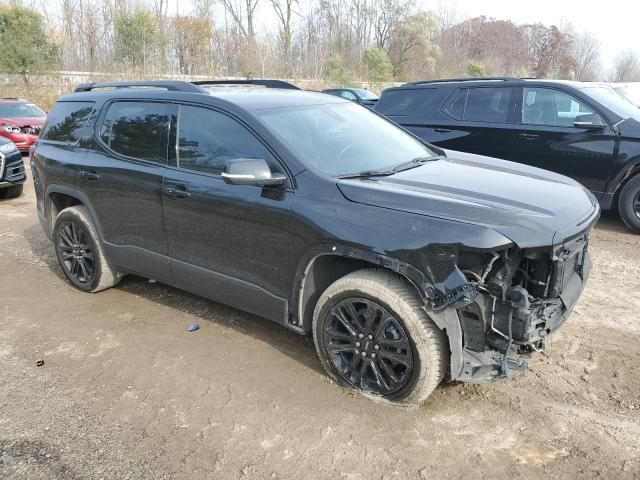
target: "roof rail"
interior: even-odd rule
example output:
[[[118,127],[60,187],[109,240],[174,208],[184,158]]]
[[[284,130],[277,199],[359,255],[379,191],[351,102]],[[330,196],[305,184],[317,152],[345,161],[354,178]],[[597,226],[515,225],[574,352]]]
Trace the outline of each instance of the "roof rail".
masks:
[[[286,81],[269,79],[253,79],[249,80],[211,80],[197,81],[191,82],[195,85],[201,86],[214,85],[256,85],[268,88],[293,89],[299,90],[300,88]]]
[[[512,77],[462,77],[460,78],[439,79],[433,80],[429,80],[410,82],[403,85],[417,85],[435,83],[457,82],[486,81],[518,81],[522,78]]]
[[[169,91],[199,93],[206,93],[202,88],[197,86],[190,82],[182,81],[124,81],[120,82],[97,82],[81,84],[75,90],[75,92],[88,92],[96,89],[109,88],[123,89],[124,88],[161,88]]]

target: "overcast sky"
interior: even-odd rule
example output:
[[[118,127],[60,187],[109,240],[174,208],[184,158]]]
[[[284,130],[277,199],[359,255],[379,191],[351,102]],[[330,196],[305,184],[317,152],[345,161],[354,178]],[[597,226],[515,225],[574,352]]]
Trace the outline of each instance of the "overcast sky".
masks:
[[[605,71],[611,68],[614,56],[621,50],[632,49],[640,54],[640,0],[619,0],[615,2],[597,2],[593,0],[484,0],[457,0],[452,3],[457,5],[458,10],[466,16],[476,16],[483,15],[500,19],[508,19],[520,24],[539,22],[548,25],[559,25],[563,22],[572,24],[577,31],[588,31],[594,33],[600,40],[602,47],[602,61]],[[436,9],[438,1],[424,0],[425,8]]]

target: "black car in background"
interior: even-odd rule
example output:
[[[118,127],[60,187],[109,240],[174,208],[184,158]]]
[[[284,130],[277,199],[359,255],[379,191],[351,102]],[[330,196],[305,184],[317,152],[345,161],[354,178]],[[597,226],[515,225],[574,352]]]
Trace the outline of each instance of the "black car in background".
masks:
[[[634,231],[640,234],[640,110],[618,96],[607,86],[580,82],[541,80],[501,77],[497,78],[472,78],[414,82],[385,90],[374,109],[425,141],[444,148],[505,159],[553,171],[578,180],[595,195],[603,209],[618,208],[623,220]]]
[[[590,270],[588,238],[600,212],[596,199],[580,184],[564,176],[521,165],[427,146],[380,115],[338,97],[293,89],[253,87],[274,84],[251,79],[249,88],[226,88],[223,82],[130,82],[85,85],[58,99],[37,142],[31,159],[39,218],[52,241],[61,269],[75,288],[92,293],[114,286],[124,275],[137,273],[269,319],[301,334],[313,334],[320,362],[339,384],[400,402],[417,404],[428,396],[445,375],[460,381],[492,381],[527,367],[525,358],[544,347],[546,338],[566,321],[583,289]]]
[[[378,95],[364,88],[332,88],[323,90],[321,92],[341,97],[364,106],[370,108],[374,107],[379,99]]]
[[[23,185],[26,179],[25,168],[22,156],[17,147],[12,141],[0,136],[0,199],[6,199],[18,197],[23,192]]]

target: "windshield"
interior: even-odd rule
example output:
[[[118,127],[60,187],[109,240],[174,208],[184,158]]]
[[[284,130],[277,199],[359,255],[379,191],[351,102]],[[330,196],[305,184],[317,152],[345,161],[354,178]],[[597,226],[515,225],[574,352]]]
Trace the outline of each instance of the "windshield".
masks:
[[[365,108],[351,103],[331,104],[272,109],[259,111],[258,115],[269,130],[277,136],[304,162],[312,169],[334,176],[343,176],[356,174],[365,171],[383,171],[418,158],[433,157],[437,154],[397,126]]]
[[[366,89],[353,89],[358,95],[361,99],[366,100],[378,100],[379,98],[376,94]]]
[[[627,101],[622,98],[611,89],[606,87],[588,87],[581,90],[586,94],[590,96],[600,103],[608,108],[623,119],[633,118],[640,121],[640,110]]]
[[[637,107],[640,107],[640,84],[632,84],[634,85],[616,86],[612,87],[619,93],[627,100]]]
[[[46,113],[34,104],[26,103],[0,103],[0,117],[46,117]]]

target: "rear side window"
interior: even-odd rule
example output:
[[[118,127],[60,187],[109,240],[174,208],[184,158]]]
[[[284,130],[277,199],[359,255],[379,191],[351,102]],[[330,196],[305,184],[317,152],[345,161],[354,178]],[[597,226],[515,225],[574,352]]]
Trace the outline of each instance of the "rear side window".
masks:
[[[86,124],[94,108],[94,102],[58,102],[49,114],[45,128],[40,137],[44,140],[62,142],[70,144],[76,143],[79,139]]]
[[[510,112],[513,105],[513,88],[507,87],[479,87],[475,88],[463,88],[458,90],[450,102],[446,110],[449,115],[458,120],[499,123],[507,123],[509,120]]]
[[[420,88],[416,89],[409,89],[391,90],[383,92],[382,96],[375,108],[376,111],[386,116],[408,116],[414,113],[419,105],[420,107],[420,112],[425,113],[433,112],[434,108],[433,102],[437,101],[438,97],[436,88]],[[434,107],[437,112],[439,105]],[[431,114],[426,116],[430,118]]]
[[[238,122],[224,114],[205,108],[181,105],[179,115],[177,133],[178,166],[181,168],[215,174],[220,174],[224,171],[227,160],[243,158],[264,159],[272,168],[275,163],[271,155],[261,142],[248,130]]]
[[[121,101],[110,104],[100,129],[100,138],[107,146],[115,152],[125,156],[140,159],[161,163],[166,163],[165,131],[166,121],[166,105],[162,103],[146,102]]]

